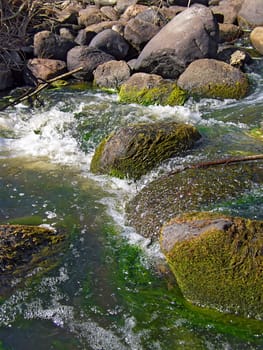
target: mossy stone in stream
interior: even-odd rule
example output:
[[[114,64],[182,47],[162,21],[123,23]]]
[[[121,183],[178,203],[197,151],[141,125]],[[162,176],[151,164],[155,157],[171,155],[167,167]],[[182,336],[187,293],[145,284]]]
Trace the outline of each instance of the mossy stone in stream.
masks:
[[[247,76],[241,70],[221,61],[213,59],[200,59],[193,61],[180,76],[178,80],[178,85],[185,90],[191,95],[196,95],[200,97],[226,99],[226,98],[235,99],[243,98],[247,94],[249,87],[249,82]]]
[[[161,245],[170,266],[185,297],[190,301],[196,304],[229,312],[252,318],[263,319],[263,221],[258,221],[203,212],[203,213],[184,214],[173,219],[162,227]]]
[[[1,293],[10,287],[10,281],[15,278],[23,278],[35,268],[42,268],[40,269],[48,270],[55,263],[50,261],[50,258],[56,258],[60,247],[60,243],[64,240],[64,234],[53,229],[39,226],[17,225],[0,225],[0,266],[1,276],[0,285]]]
[[[154,74],[140,73],[134,73],[121,87],[119,93],[119,98],[120,102],[131,103],[136,103],[144,105],[168,105],[172,106],[184,104],[188,96],[186,91],[178,87],[176,82],[164,79],[159,76]]]
[[[186,211],[215,210],[221,208],[223,203],[234,201],[239,198],[245,193],[248,194],[263,185],[263,167],[261,162],[257,163],[231,164],[206,168],[187,169],[187,170],[165,176],[153,181],[143,188],[126,206],[128,223],[136,228],[137,232],[146,237],[150,237],[153,239],[158,239],[162,225],[178,214]]]
[[[192,147],[201,136],[194,126],[172,122],[159,122],[157,123],[144,123],[127,126],[121,128],[102,141],[96,150],[91,163],[91,171],[94,173],[107,174],[121,178],[129,178],[138,179],[163,161],[176,155],[180,155],[186,150]]]

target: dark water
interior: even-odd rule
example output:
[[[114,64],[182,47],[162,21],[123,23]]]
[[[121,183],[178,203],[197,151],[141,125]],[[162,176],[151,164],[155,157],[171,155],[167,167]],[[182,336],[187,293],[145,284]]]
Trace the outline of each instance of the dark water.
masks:
[[[0,312],[0,349],[66,349],[93,349],[97,350],[120,349],[148,350],[197,349],[263,349],[263,327],[262,322],[200,309],[190,305],[182,298],[174,280],[169,274],[162,274],[164,263],[156,245],[147,248],[149,242],[138,235],[132,228],[125,226],[124,203],[153,178],[183,163],[233,156],[263,153],[263,138],[259,131],[263,118],[263,66],[262,61],[257,61],[250,76],[253,81],[253,89],[248,97],[242,101],[227,101],[205,100],[198,102],[191,101],[184,107],[144,107],[133,105],[120,105],[115,95],[70,90],[45,92],[46,104],[42,109],[31,109],[25,106],[18,106],[0,114],[0,223],[24,223],[45,224],[64,229],[68,235],[67,247],[60,255],[50,271],[33,270],[24,280],[14,280],[9,293],[1,299]],[[136,121],[152,121],[156,120],[175,120],[195,124],[204,137],[202,143],[184,158],[176,158],[156,169],[136,184],[101,176],[93,176],[89,171],[89,164],[95,147],[102,137],[121,125]],[[262,218],[263,206],[263,188],[258,188],[256,192],[243,194],[237,202],[223,204],[235,213],[253,218]]]

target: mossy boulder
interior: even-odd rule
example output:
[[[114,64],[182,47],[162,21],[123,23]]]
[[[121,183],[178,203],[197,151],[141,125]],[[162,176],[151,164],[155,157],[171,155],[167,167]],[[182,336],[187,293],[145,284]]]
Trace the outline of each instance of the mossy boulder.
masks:
[[[200,59],[192,62],[180,76],[178,80],[178,86],[187,91],[191,95],[192,95],[204,98],[233,99],[242,99],[248,92],[249,84],[247,76],[239,69],[234,67],[227,63],[213,59]]]
[[[119,98],[120,102],[129,103],[136,103],[144,105],[168,105],[172,106],[179,105],[183,105],[187,98],[187,93],[183,89],[179,88],[176,82],[171,80],[164,79],[160,76],[155,74],[139,73],[135,73],[123,84],[121,86],[119,93]]]
[[[255,163],[249,163],[231,164],[206,168],[197,168],[169,174],[153,181],[146,186],[126,205],[127,219],[129,224],[136,228],[137,232],[144,236],[155,240],[159,238],[161,228],[163,224],[180,213],[187,211],[214,210],[224,210],[227,212],[237,210],[247,212],[252,209],[253,215],[260,215],[260,205],[258,212],[256,209],[258,204],[253,202],[256,198],[255,192],[259,186],[263,186],[263,170],[262,163]],[[259,198],[259,202],[262,203],[261,199]]]
[[[190,301],[201,306],[211,307],[227,312],[238,314],[242,316],[263,319],[263,221],[257,221],[241,218],[224,216],[220,214],[202,213],[184,214],[184,215],[174,218],[162,227],[161,245],[170,266],[185,297]]]
[[[14,279],[21,279],[34,270],[33,269],[38,268],[48,270],[52,264],[49,258],[53,258],[57,259],[57,254],[62,242],[64,241],[64,234],[53,229],[39,226],[19,225],[0,225],[0,269],[1,273],[0,292],[10,288],[10,281]]]
[[[126,126],[121,128],[102,141],[97,148],[93,157],[90,168],[93,173],[103,174],[107,174],[121,178],[127,178],[138,179],[163,161],[176,155],[181,155],[186,150],[192,147],[201,136],[194,126],[172,122],[158,122],[156,123],[143,123]]]

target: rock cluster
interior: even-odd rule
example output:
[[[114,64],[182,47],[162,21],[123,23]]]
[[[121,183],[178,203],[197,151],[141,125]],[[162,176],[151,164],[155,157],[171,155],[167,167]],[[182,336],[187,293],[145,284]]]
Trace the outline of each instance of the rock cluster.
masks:
[[[28,47],[23,55],[27,59],[22,78],[20,73],[11,68],[6,57],[1,57],[0,68],[0,89],[4,90],[19,84],[35,84],[76,68],[82,66],[83,70],[75,74],[75,78],[94,82],[95,87],[118,90],[137,73],[142,73],[159,76],[165,80],[172,80],[175,85],[178,79],[180,87],[189,95],[220,98],[242,98],[248,91],[248,81],[246,75],[239,69],[244,64],[234,65],[227,55],[222,55],[222,45],[232,43],[243,34],[243,29],[254,29],[250,36],[252,45],[262,55],[262,5],[260,0],[231,0],[205,1],[171,0],[165,3],[152,2],[147,6],[139,1],[111,0],[97,0],[93,6],[88,2],[69,1],[62,4],[61,9],[56,14],[54,29],[50,30],[50,22],[43,23],[32,38],[33,50]],[[146,103],[133,93],[129,96],[121,97],[122,101]],[[176,103],[156,98],[149,103]],[[185,99],[180,99],[176,104],[183,104]],[[161,88],[159,96],[164,94]],[[139,90],[143,89],[144,80]],[[225,66],[221,61],[225,59]],[[206,71],[210,72],[204,77]],[[193,69],[197,74],[192,74]]]

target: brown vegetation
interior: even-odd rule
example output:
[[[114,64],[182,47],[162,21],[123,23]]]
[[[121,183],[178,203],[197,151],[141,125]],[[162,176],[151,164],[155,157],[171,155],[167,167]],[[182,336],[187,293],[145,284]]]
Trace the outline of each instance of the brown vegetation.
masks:
[[[30,33],[34,32],[39,26],[43,25],[43,22],[54,21],[55,15],[62,3],[62,1],[54,1],[50,0],[46,1],[38,0],[0,0],[0,62],[4,63],[13,68],[19,68],[18,66],[23,63],[24,51],[25,46],[28,44]],[[18,53],[21,59],[20,64],[17,58]]]

